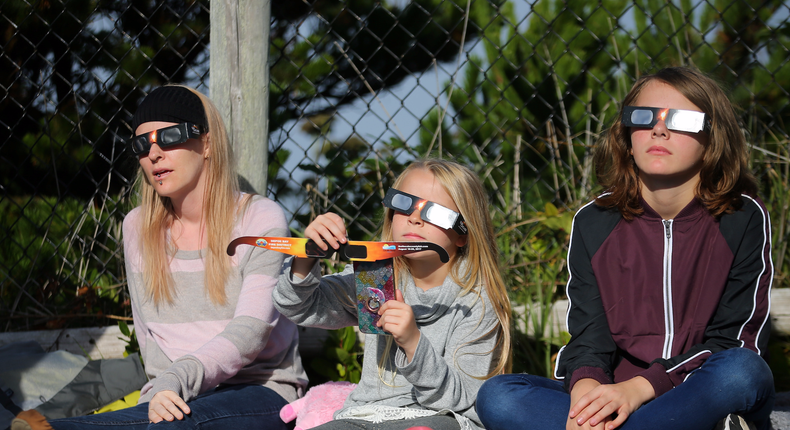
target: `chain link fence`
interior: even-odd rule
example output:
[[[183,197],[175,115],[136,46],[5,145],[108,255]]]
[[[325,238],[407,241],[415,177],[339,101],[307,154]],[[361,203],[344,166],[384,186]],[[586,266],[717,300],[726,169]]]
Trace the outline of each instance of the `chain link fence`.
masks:
[[[270,34],[269,195],[284,207],[297,233],[317,214],[333,210],[347,219],[352,239],[366,239],[377,235],[383,194],[402,168],[415,158],[430,156],[452,158],[477,170],[488,188],[502,256],[502,268],[517,303],[550,303],[562,294],[566,241],[573,211],[596,192],[591,156],[595,140],[615,116],[619,102],[639,75],[670,65],[693,65],[719,80],[738,107],[752,146],[753,166],[761,181],[763,197],[772,213],[777,286],[786,286],[790,111],[790,7],[782,1],[639,1],[402,0],[273,1]],[[0,232],[0,321],[5,331],[108,323],[108,318],[128,318],[130,314],[124,280],[120,224],[130,207],[136,162],[127,155],[123,143],[130,134],[130,115],[147,90],[168,82],[184,83],[208,94],[209,3],[205,1],[16,1],[0,2],[0,76],[0,157],[2,228]],[[548,315],[544,309],[529,316],[540,331]]]
[[[128,155],[123,144],[131,134],[130,121],[136,105],[151,88],[169,82],[183,82],[207,92],[209,15],[208,2],[86,1],[10,1],[0,1],[0,177],[0,323],[3,331],[113,324],[112,319],[130,319],[131,312],[125,285],[121,231],[122,216],[131,208],[130,198],[137,162]]]

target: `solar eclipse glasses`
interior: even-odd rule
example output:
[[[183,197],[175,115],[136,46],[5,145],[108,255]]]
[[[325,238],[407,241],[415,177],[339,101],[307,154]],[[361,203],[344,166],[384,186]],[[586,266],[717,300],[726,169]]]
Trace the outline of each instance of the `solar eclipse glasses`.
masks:
[[[161,148],[167,148],[181,144],[192,138],[197,138],[202,134],[199,126],[192,123],[185,122],[177,125],[155,130],[150,132],[132,137],[129,142],[132,153],[136,156],[141,156],[147,154],[150,150],[152,144],[156,143]]]
[[[468,229],[464,220],[461,214],[431,201],[390,188],[387,192],[383,202],[384,206],[390,209],[409,215],[413,213],[415,209],[420,211],[420,219],[444,229],[451,229],[462,235],[468,234]]]
[[[624,106],[623,111],[622,124],[627,127],[653,128],[659,120],[664,120],[667,129],[682,132],[695,133],[710,130],[710,121],[708,117],[705,113],[696,111],[664,108],[629,106]]]

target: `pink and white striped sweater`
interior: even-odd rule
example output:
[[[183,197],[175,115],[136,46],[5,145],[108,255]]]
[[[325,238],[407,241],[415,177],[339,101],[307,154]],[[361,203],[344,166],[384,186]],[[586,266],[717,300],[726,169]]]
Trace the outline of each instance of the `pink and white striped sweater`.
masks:
[[[176,251],[169,264],[175,283],[175,303],[155,305],[146,295],[142,280],[139,226],[141,209],[136,207],[126,217],[123,224],[124,250],[135,328],[149,381],[142,389],[140,403],[148,402],[157,393],[164,390],[174,391],[187,401],[220,384],[258,384],[271,388],[290,403],[303,394],[307,381],[298,350],[298,334],[296,325],[281,315],[273,306],[272,295],[284,258],[283,254],[254,247],[239,247],[235,256],[231,257],[233,270],[226,286],[227,303],[223,306],[214,305],[205,291],[204,280],[205,267],[200,251]],[[232,236],[288,236],[288,229],[282,209],[275,202],[256,195],[235,227]]]

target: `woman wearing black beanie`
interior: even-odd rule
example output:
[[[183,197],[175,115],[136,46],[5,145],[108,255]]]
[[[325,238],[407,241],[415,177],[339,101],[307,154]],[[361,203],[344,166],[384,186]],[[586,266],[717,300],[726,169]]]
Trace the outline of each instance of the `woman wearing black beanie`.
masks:
[[[134,134],[128,148],[139,161],[138,179],[140,206],[131,211],[124,220],[123,228],[126,271],[137,337],[149,382],[141,390],[140,402],[134,407],[114,412],[50,421],[54,429],[144,429],[156,424],[156,428],[246,429],[287,429],[279,417],[279,409],[302,395],[307,382],[298,351],[297,327],[276,311],[270,298],[285,255],[252,246],[231,258],[224,252],[231,239],[240,236],[288,236],[288,226],[281,207],[269,199],[240,192],[233,153],[222,119],[210,100],[195,90],[181,86],[163,86],[152,91],[139,106],[133,121]]]

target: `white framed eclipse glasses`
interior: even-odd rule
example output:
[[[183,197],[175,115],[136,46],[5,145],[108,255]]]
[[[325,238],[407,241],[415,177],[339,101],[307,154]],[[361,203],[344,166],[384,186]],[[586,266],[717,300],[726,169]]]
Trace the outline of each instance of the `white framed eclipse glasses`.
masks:
[[[141,156],[147,154],[150,150],[152,144],[156,143],[161,148],[166,148],[184,143],[189,139],[197,138],[202,134],[200,126],[192,123],[185,122],[177,125],[155,130],[139,135],[132,137],[129,142],[130,149],[135,156]]]
[[[444,229],[451,229],[462,235],[468,234],[468,228],[461,214],[457,212],[438,204],[407,193],[402,192],[391,187],[387,192],[383,201],[384,206],[390,209],[410,215],[416,210],[420,211],[420,219]]]
[[[652,128],[660,120],[664,120],[667,129],[682,132],[695,133],[710,130],[710,121],[708,115],[702,112],[687,110],[651,107],[625,106],[623,110],[622,124],[627,127]]]

